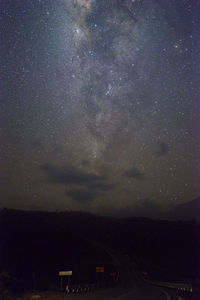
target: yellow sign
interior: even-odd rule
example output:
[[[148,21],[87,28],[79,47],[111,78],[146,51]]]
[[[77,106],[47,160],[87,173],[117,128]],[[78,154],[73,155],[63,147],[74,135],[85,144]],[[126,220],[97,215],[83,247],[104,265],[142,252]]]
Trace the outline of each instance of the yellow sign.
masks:
[[[71,276],[72,275],[72,271],[60,271],[59,274],[59,276]]]

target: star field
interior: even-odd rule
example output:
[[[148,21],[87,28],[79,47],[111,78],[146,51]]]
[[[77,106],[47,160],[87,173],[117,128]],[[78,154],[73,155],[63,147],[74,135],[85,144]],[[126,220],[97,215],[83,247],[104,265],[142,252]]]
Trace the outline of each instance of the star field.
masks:
[[[199,87],[198,83],[199,69],[199,1],[159,0],[123,0],[26,0],[21,1],[1,0],[1,34],[3,43],[1,59],[2,88],[1,99],[1,144],[0,153],[2,169],[1,178],[1,207],[50,210],[82,210],[94,212],[107,212],[129,210],[138,207],[161,210],[169,208],[173,205],[189,201],[199,195],[199,129]]]

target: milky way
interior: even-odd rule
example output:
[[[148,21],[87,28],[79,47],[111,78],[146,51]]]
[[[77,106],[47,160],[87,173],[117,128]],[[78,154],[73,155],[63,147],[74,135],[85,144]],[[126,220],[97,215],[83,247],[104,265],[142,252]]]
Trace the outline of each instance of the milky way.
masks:
[[[198,172],[199,157],[198,146],[199,107],[198,103],[199,47],[198,41],[199,31],[198,1],[160,0],[36,0],[10,1],[1,0],[1,29],[3,45],[2,49],[1,62],[3,88],[1,98],[1,147],[0,152],[2,165],[1,206],[28,209],[63,210],[67,209],[114,213],[146,209],[150,212],[168,208],[175,204],[186,202],[199,195]]]

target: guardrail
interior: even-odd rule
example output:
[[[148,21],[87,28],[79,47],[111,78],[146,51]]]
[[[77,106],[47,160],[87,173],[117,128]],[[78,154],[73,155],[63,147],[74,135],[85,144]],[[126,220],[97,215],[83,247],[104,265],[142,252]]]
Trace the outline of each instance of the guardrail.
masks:
[[[112,282],[107,282],[95,283],[89,284],[71,285],[66,285],[66,289],[65,290],[67,294],[87,293],[98,289],[107,287],[116,285],[119,282],[117,281],[110,281]]]
[[[192,284],[182,283],[165,282],[150,281],[148,280],[149,283],[159,286],[164,287],[166,287],[179,290],[187,292],[191,292],[192,294],[193,290]]]

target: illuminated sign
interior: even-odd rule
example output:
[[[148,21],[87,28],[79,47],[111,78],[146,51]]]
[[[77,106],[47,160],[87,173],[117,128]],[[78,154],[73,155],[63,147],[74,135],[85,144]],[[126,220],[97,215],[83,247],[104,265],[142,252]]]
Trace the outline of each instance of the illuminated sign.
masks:
[[[60,271],[59,274],[59,276],[71,276],[72,275],[72,271]]]
[[[96,267],[96,272],[101,273],[105,272],[104,271],[104,267],[100,266],[102,267],[97,266],[99,267]]]

